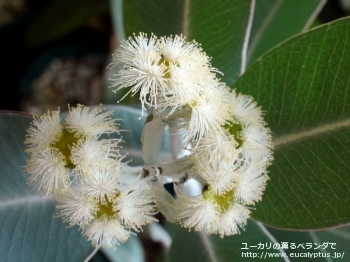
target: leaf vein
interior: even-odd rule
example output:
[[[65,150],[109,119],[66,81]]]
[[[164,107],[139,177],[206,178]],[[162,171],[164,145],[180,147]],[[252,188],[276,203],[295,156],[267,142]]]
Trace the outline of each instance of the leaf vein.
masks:
[[[273,141],[275,149],[283,145],[284,146],[288,144],[294,143],[303,139],[305,139],[309,137],[315,137],[321,134],[324,134],[337,129],[346,127],[350,127],[350,118],[346,119],[329,124],[325,124],[321,126],[314,128],[310,130],[302,131],[298,133],[292,134],[287,135],[275,138]]]

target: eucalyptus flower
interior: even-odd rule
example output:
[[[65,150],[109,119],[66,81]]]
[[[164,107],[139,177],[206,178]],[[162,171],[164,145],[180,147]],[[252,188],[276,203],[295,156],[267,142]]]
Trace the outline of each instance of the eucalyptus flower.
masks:
[[[190,229],[193,228],[198,231],[204,230],[209,234],[217,233],[222,237],[240,233],[240,229],[243,229],[250,214],[250,209],[249,205],[253,205],[257,202],[261,200],[268,178],[266,168],[266,162],[237,163],[237,165],[227,167],[225,161],[221,162],[215,162],[217,159],[213,155],[209,165],[214,167],[209,170],[217,180],[212,179],[208,174],[205,178],[207,182],[204,186],[201,194],[193,196],[187,195],[177,188],[175,189],[177,196],[178,222],[183,226]]]
[[[201,93],[201,89],[209,81],[215,78],[216,69],[211,66],[209,57],[203,52],[198,43],[194,41],[190,42],[186,42],[184,37],[178,35],[167,37],[163,37],[159,39],[153,34],[149,39],[145,33],[141,33],[122,41],[120,47],[113,55],[113,63],[109,66],[113,67],[119,65],[121,68],[112,80],[112,87],[116,87],[115,91],[125,88],[130,88],[127,94],[136,94],[139,90],[142,108],[151,107],[181,107],[193,101],[194,97]]]
[[[169,180],[178,183],[175,187],[175,201],[161,199],[157,200],[161,205],[161,210],[170,221],[174,221],[189,229],[203,230],[210,234],[229,235],[237,234],[243,229],[250,214],[251,206],[261,199],[268,180],[267,169],[272,162],[272,135],[264,119],[264,113],[251,96],[238,93],[231,89],[216,76],[219,71],[211,65],[210,59],[203,51],[200,45],[194,41],[189,42],[182,36],[156,37],[153,33],[149,39],[146,34],[141,33],[121,42],[121,47],[115,52],[113,65],[118,64],[121,68],[112,83],[112,87],[116,87],[115,91],[125,88],[133,95],[139,92],[142,108],[149,110],[142,136],[143,145],[142,154],[146,163],[143,167],[147,174],[152,174],[160,181]],[[169,163],[162,163],[157,158],[163,132],[166,125],[172,137],[180,137],[178,147],[186,151],[186,156]],[[189,179],[195,180],[202,188],[201,193],[189,194],[179,188]],[[187,188],[188,192],[198,192]],[[166,194],[154,194],[160,197]]]
[[[101,106],[90,108],[79,105],[70,109],[62,122],[58,110],[34,118],[28,130],[25,143],[29,158],[26,166],[28,184],[35,190],[44,190],[45,195],[53,195],[60,217],[71,226],[77,225],[93,246],[114,248],[127,240],[130,236],[143,230],[143,226],[157,221],[154,216],[159,211],[172,223],[177,223],[190,230],[204,231],[210,234],[218,234],[222,237],[238,234],[245,226],[255,203],[261,201],[268,181],[268,169],[273,159],[272,135],[264,119],[264,113],[251,96],[241,94],[231,89],[216,76],[219,71],[211,65],[210,60],[196,41],[187,42],[184,36],[158,37],[141,33],[121,42],[119,49],[114,53],[112,67],[118,66],[119,70],[111,84],[116,90],[127,89],[125,96],[139,94],[142,110],[149,110],[141,136],[144,165],[132,167],[123,161],[125,156],[120,151],[122,140],[119,124],[112,117],[113,112],[103,110]],[[162,163],[159,154],[165,128],[169,130],[172,142],[177,141],[176,147],[186,152],[183,156],[177,155],[173,161]],[[171,196],[162,185],[167,182],[175,183],[175,198]]]
[[[118,220],[114,219],[109,219],[105,216],[102,217],[95,220],[90,224],[84,228],[84,234],[87,238],[87,239],[91,241],[92,245],[96,247],[101,245],[110,248],[114,248],[118,245],[127,241],[132,234],[133,233],[123,227]]]
[[[241,228],[245,226],[250,213],[249,209],[239,203],[236,198],[233,190],[222,194],[217,194],[207,186],[205,186],[201,195],[197,196],[187,196],[177,188],[176,191],[178,198],[178,202],[179,216],[178,220],[181,225],[189,229],[193,228],[197,231],[201,231],[203,230],[209,234],[219,233],[221,237],[239,233]]]
[[[104,111],[101,107],[97,107],[90,109],[81,105],[71,108],[64,121],[60,121],[59,110],[55,111],[49,112],[41,116],[35,116],[28,129],[25,142],[27,152],[29,156],[25,169],[28,174],[27,183],[36,190],[44,190],[45,194],[55,193],[66,189],[73,180],[80,175],[88,175],[92,169],[97,166],[101,168],[121,158],[118,150],[120,139],[100,139],[101,135],[114,133],[119,134],[118,126],[111,117],[112,111]]]
[[[150,187],[147,181],[139,177],[126,187],[121,183],[123,172],[122,167],[118,169],[109,169],[108,173],[97,169],[93,176],[83,181],[83,184],[78,183],[67,191],[63,191],[55,195],[55,200],[56,206],[63,220],[71,225],[78,225],[84,234],[92,243],[95,246],[103,245],[109,248],[114,248],[121,243],[125,242],[134,231],[138,232],[142,230],[142,226],[157,221],[153,215],[157,213]]]

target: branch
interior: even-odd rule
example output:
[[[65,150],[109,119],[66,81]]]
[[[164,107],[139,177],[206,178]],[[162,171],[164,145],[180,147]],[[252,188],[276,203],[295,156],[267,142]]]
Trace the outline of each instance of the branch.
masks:
[[[250,35],[253,21],[255,6],[255,0],[251,0],[251,4],[250,9],[248,22],[245,36],[242,51],[242,58],[240,75],[241,75],[245,72],[247,60],[247,53]]]

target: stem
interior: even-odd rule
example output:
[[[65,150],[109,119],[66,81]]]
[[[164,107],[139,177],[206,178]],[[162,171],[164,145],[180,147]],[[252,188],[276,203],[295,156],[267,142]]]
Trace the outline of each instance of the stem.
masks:
[[[170,146],[171,154],[173,159],[177,159],[177,158],[182,156],[182,145],[184,141],[183,140],[181,135],[179,134],[173,134],[175,135],[170,135]]]
[[[199,239],[201,240],[205,250],[208,255],[208,258],[210,262],[217,262],[218,260],[216,259],[217,255],[215,253],[214,248],[212,243],[209,239],[208,235],[205,232],[201,231],[198,233],[200,238]]]
[[[190,174],[193,167],[193,162],[192,164],[191,159],[188,155],[182,158],[172,162],[164,163],[158,163],[151,165],[144,165],[143,168],[144,172],[144,176],[150,176],[155,179],[159,178],[162,181],[167,183],[174,182],[184,182],[188,179],[188,174]]]
[[[122,0],[118,0],[116,1],[111,1],[111,9],[113,14],[112,16],[113,20],[112,20],[114,28],[115,29],[114,32],[117,32],[116,40],[119,42],[124,39],[125,39],[124,25],[123,21],[123,2]]]
[[[158,164],[158,168],[162,169],[161,170],[161,174],[166,176],[169,175],[178,174],[182,173],[187,170],[192,168],[193,167],[193,163],[190,161],[190,157],[188,156],[186,156],[182,158],[171,162],[160,164]]]
[[[174,223],[175,223],[178,216],[178,211],[176,207],[176,203],[174,199],[171,194],[167,191],[165,189],[162,183],[158,180],[154,181],[150,181],[150,185],[152,188],[152,193],[156,200],[156,205],[158,209],[165,217],[169,222]]]
[[[241,75],[245,72],[247,60],[247,53],[250,35],[253,21],[255,6],[255,0],[251,0],[251,4],[250,9],[248,22],[245,36],[242,51],[242,59],[240,75]]]
[[[165,127],[166,126],[166,122],[162,120],[158,115],[156,118],[157,112],[156,110],[152,110],[148,116],[144,125],[142,136],[142,155],[145,165],[151,165],[156,163],[160,149],[161,144]]]
[[[272,5],[266,16],[258,28],[254,36],[251,40],[249,45],[249,49],[247,53],[247,60],[251,60],[251,58],[255,51],[264,33],[270,24],[276,13],[279,9],[282,3],[282,1],[275,1],[275,4]]]
[[[187,37],[189,34],[189,5],[190,7],[189,2],[189,0],[185,0],[184,5],[183,12],[183,16],[184,20],[183,18],[182,34]]]
[[[170,134],[170,148],[173,160],[174,159],[178,159],[187,155],[190,155],[191,153],[189,150],[184,148],[185,142],[185,141],[182,134],[176,133],[174,134]]]
[[[303,32],[309,29],[312,24],[316,18],[323,8],[327,1],[328,0],[321,0],[321,1],[309,18],[303,28],[302,31]]]
[[[274,236],[271,234],[261,222],[256,222],[259,227],[264,234],[274,243],[278,243]],[[290,262],[289,258],[287,256],[283,256],[284,261],[286,262]],[[287,253],[281,248],[279,248],[280,253],[285,254]]]
[[[186,140],[185,136],[186,136],[185,132],[183,128],[185,127],[184,123],[190,121],[191,113],[191,108],[186,105],[178,109],[170,115],[168,114],[166,115],[167,112],[163,113],[162,118],[167,124],[169,128],[170,138],[170,148],[173,160],[192,153],[188,150],[190,146]]]
[[[91,259],[96,253],[100,248],[102,244],[101,242],[97,247],[96,245],[96,247],[92,252],[84,261],[85,262],[87,262],[91,260]]]

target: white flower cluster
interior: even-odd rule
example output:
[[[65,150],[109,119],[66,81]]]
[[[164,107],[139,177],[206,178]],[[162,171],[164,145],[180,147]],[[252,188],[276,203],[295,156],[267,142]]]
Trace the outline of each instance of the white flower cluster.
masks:
[[[64,121],[61,121],[59,111],[54,111],[34,118],[27,132],[25,143],[26,151],[29,155],[26,167],[28,175],[27,183],[35,190],[43,190],[46,195],[53,196],[57,208],[62,218],[72,226],[78,225],[86,237],[96,246],[102,245],[112,248],[121,243],[125,242],[134,231],[139,232],[142,226],[156,220],[153,216],[156,212],[154,201],[148,181],[140,177],[134,177],[132,182],[127,171],[128,167],[122,161],[123,157],[119,152],[119,145],[122,141],[121,138],[115,139],[107,137],[114,133],[120,135],[119,128],[115,121],[111,118],[112,112],[103,110],[100,106],[92,109],[79,105],[70,110]]]
[[[219,71],[211,66],[210,59],[196,42],[187,42],[183,36],[157,37],[153,35],[148,38],[146,34],[141,33],[122,42],[121,46],[113,55],[114,61],[111,65],[121,68],[113,81],[112,87],[116,87],[115,91],[128,88],[127,94],[135,94],[139,92],[143,109],[151,109],[152,118],[148,118],[147,125],[152,124],[152,119],[157,117],[167,124],[172,136],[181,135],[184,142],[181,146],[191,153],[183,160],[181,171],[188,177],[198,180],[202,186],[201,194],[193,196],[175,186],[176,196],[177,222],[185,227],[217,234],[221,236],[237,234],[244,227],[250,214],[250,206],[261,200],[268,179],[267,170],[273,159],[271,133],[263,119],[263,113],[251,96],[239,94],[229,88],[215,76]],[[160,137],[152,133],[144,132],[143,141]],[[163,166],[161,175],[172,177]],[[158,161],[146,165],[162,166]],[[156,127],[149,130],[157,130]],[[182,162],[178,159],[177,164]]]
[[[113,55],[114,61],[111,65],[120,67],[112,86],[119,90],[127,88],[126,95],[139,93],[143,110],[149,110],[141,138],[143,144],[142,153],[144,165],[140,167],[130,167],[122,161],[124,157],[119,151],[121,138],[118,124],[112,118],[112,112],[103,110],[100,106],[92,109],[79,105],[70,109],[65,119],[61,121],[59,110],[34,118],[27,132],[25,143],[29,157],[26,167],[28,184],[35,190],[42,190],[47,195],[53,196],[57,208],[62,218],[71,225],[77,225],[94,246],[114,247],[128,239],[130,235],[142,230],[142,226],[155,221],[154,214],[160,211],[168,219],[190,229],[200,230],[222,236],[237,234],[245,225],[250,215],[251,206],[262,199],[268,178],[267,169],[273,160],[271,133],[263,119],[263,113],[251,97],[237,93],[215,76],[219,71],[211,66],[210,59],[195,41],[187,42],[183,36],[158,37],[142,33],[122,42],[120,47]],[[186,150],[187,155],[175,158],[173,162],[162,163],[158,158],[162,137],[167,125],[173,141],[180,141],[181,145],[172,145]],[[163,183],[175,182],[175,199],[165,191]],[[190,186],[197,184],[197,192]]]

